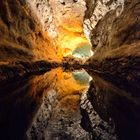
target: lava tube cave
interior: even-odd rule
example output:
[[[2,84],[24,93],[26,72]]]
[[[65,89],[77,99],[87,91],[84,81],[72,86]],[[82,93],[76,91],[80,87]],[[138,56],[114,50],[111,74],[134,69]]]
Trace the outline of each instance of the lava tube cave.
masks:
[[[140,0],[45,0],[0,0],[0,140],[140,140],[140,48]]]

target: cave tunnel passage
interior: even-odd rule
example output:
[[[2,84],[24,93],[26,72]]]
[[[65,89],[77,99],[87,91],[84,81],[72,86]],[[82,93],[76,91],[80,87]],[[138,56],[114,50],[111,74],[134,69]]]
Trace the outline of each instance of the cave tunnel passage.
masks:
[[[93,55],[93,53],[90,46],[88,45],[82,45],[84,46],[79,46],[76,48],[74,49],[76,50],[73,50],[72,54],[74,57],[83,58],[87,59]]]
[[[140,7],[139,0],[124,0],[96,0],[94,4],[92,0],[2,0],[0,2],[0,139],[3,140],[94,140],[140,140],[140,134],[140,101],[140,49],[139,30],[140,24],[139,11]],[[85,29],[85,23],[89,28]],[[85,68],[88,74],[82,69]]]
[[[84,33],[80,34],[82,33],[73,33],[72,31],[68,31],[64,34],[60,32],[60,36],[58,40],[57,38],[58,47],[58,51],[57,52],[58,56],[63,57],[73,57],[78,58],[84,60],[86,60],[94,54],[94,52],[92,50],[92,46],[90,42]]]
[[[71,57],[71,56],[83,59],[87,59],[92,56],[91,45],[87,35],[85,35],[84,30],[84,18],[86,7],[86,5],[85,0],[77,0],[79,1],[68,0],[64,1],[58,0],[41,1],[37,0],[31,1],[32,0],[27,0],[28,3],[30,8],[36,16],[38,20],[42,27],[42,30],[47,33],[51,42],[55,49],[57,56],[61,59],[63,59],[63,57]]]
[[[89,83],[92,79],[89,74],[85,71],[83,70],[78,70],[80,71],[76,70],[73,72],[72,73],[73,78],[78,82],[76,83],[78,83],[82,85],[88,85]]]

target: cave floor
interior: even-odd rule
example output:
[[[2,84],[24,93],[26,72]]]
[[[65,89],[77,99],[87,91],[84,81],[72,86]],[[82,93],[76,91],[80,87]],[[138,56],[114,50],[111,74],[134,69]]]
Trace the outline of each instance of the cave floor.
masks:
[[[79,70],[69,71],[65,70],[62,68],[55,68],[51,69],[44,73],[32,76],[29,75],[23,78],[15,79],[14,81],[1,84],[0,89],[0,133],[2,140],[6,139],[13,140],[20,140],[24,139],[33,140],[98,140],[115,140],[119,139],[126,140],[124,139],[130,140],[134,139],[136,140],[140,139],[140,127],[139,123],[140,117],[140,96],[136,96],[126,90],[119,87],[110,82],[108,82],[90,70],[90,77],[84,69]],[[123,84],[121,80],[119,84]]]

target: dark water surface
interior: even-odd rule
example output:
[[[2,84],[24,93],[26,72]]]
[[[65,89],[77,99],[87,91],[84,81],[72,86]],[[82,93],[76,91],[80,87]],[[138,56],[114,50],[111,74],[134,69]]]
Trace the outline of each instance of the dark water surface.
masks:
[[[135,96],[131,93],[124,89],[121,89],[110,83],[104,80],[98,76],[93,73],[90,73],[90,77],[84,70],[77,71],[79,70],[71,71],[65,71],[61,68],[57,68],[47,72],[45,74],[34,76],[30,76],[20,80],[5,84],[6,85],[0,85],[0,135],[2,140],[6,139],[11,140],[17,140],[28,139],[39,140],[43,139],[50,140],[110,140],[122,139],[123,140],[140,140],[140,96]]]

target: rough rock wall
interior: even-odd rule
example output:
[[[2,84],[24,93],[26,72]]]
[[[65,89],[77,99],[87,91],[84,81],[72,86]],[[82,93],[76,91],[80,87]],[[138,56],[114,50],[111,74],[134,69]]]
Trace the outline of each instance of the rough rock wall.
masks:
[[[27,61],[43,59],[51,59],[51,55],[55,55],[55,52],[51,46],[51,44],[48,37],[46,33],[41,31],[41,26],[37,22],[35,17],[31,12],[28,7],[26,1],[16,0],[1,0],[0,9],[0,59],[1,63],[4,62],[9,62],[18,60]],[[50,52],[51,54],[48,53]]]
[[[53,39],[53,44],[55,44],[58,56],[63,57],[63,56],[72,55],[72,51],[78,46],[81,46],[82,43],[86,44],[89,46],[90,46],[89,42],[85,36],[83,30],[83,23],[84,13],[86,9],[84,0],[58,0],[41,0],[43,1],[37,0],[27,0],[28,4],[33,11],[36,15],[42,26],[43,31],[47,31],[50,38]]]
[[[41,23],[43,30],[48,31],[49,31],[49,35],[52,37],[56,37],[58,34],[58,28],[63,28],[67,30],[74,30],[74,32],[83,32],[82,25],[84,15],[85,7],[86,9],[84,0],[75,1],[75,0],[55,0],[41,0],[43,1],[37,0],[27,0],[28,3],[30,7],[37,16],[38,19]]]
[[[48,32],[48,36],[49,35],[53,38],[55,38],[57,35],[57,31],[53,15],[53,12],[51,6],[49,2],[49,0],[42,0],[44,1],[36,0],[27,0],[28,6],[29,4],[30,9],[32,9],[33,13],[37,16],[38,20],[41,24],[42,28],[43,31],[47,31]]]
[[[105,1],[96,0],[96,1],[90,0],[92,1],[87,1],[87,7],[90,6],[90,10],[87,10],[85,23],[88,21],[87,25],[89,25],[89,31],[86,30],[89,34],[92,45],[94,51],[94,55],[89,59],[89,67],[93,74],[93,71],[99,75],[104,79],[109,82],[118,87],[122,90],[115,93],[117,90],[113,87],[111,90],[116,94],[112,102],[114,106],[112,111],[109,108],[109,112],[113,115],[116,125],[116,129],[118,132],[119,139],[139,139],[139,129],[137,125],[137,117],[139,120],[139,116],[136,112],[135,114],[131,113],[136,108],[131,105],[137,100],[135,99],[130,103],[130,99],[126,99],[125,102],[119,103],[116,101],[119,100],[120,101],[122,97],[118,99],[118,93],[121,93],[121,96],[125,93],[127,98],[135,98],[139,97],[139,93],[140,89],[139,85],[140,79],[140,0],[127,0],[123,1],[115,0],[109,0],[108,5],[104,5]],[[101,100],[107,98],[110,100],[112,97],[105,97],[101,96],[99,100],[101,101],[100,108],[95,99],[98,102],[98,98],[94,97],[99,94],[95,94],[94,87],[93,90],[90,90],[90,100],[95,107],[99,107],[98,112],[101,112],[100,116],[102,116],[101,108],[103,107],[103,110],[105,110],[104,106],[110,108],[108,105],[110,101],[107,100],[107,102]],[[125,109],[121,112],[128,109],[128,113],[133,119],[128,120],[128,115],[121,116],[121,113],[116,111],[117,102],[120,106],[121,109],[122,105]],[[96,90],[99,91],[103,89],[103,94],[107,95],[110,91],[109,90],[105,92],[105,85],[100,85],[101,80],[98,84],[101,86]],[[104,8],[98,9],[99,3],[103,3]],[[118,3],[111,9],[110,6],[114,3]],[[132,127],[136,127],[135,131],[133,131]],[[126,123],[127,118],[129,123]],[[94,82],[94,76],[93,79]]]
[[[117,9],[116,14],[118,17],[121,12],[122,12],[124,4],[124,0],[84,0],[86,1],[86,5],[87,9],[85,13],[85,19],[84,23],[85,33],[89,36],[93,29],[99,21],[101,19],[110,11],[115,10],[113,9]]]
[[[72,51],[74,51],[76,47],[81,46],[82,46],[82,42],[84,44],[87,44],[87,46],[91,46],[90,45],[87,39],[84,34],[83,29],[83,24],[84,12],[86,9],[84,0],[77,0],[79,1],[71,0],[61,0],[63,1],[58,0],[54,1],[55,0],[50,0],[50,4],[52,7],[54,18],[57,28],[58,34],[57,38],[58,46],[58,50],[59,54],[64,54],[64,56],[71,55],[72,55]],[[62,49],[59,49],[60,48]]]
[[[59,0],[53,1],[55,0],[50,0],[50,4],[52,8],[54,17],[55,19],[56,24],[57,22],[57,27],[62,27],[64,29],[76,32],[81,32],[83,31],[82,26],[83,19],[84,15],[85,7],[85,2],[82,0],[77,1],[73,0]]]
[[[99,57],[96,59],[101,59],[108,56],[109,57],[118,57],[134,55],[139,55],[139,40],[140,32],[139,34],[140,26],[140,17],[139,19],[140,7],[139,0],[129,1],[131,0],[125,0],[123,4],[123,1],[114,1],[110,0],[106,5],[107,9],[112,9],[111,11],[107,10],[103,11],[101,10],[97,13],[96,8],[98,9],[98,4],[95,5],[95,2],[93,5],[95,10],[91,11],[94,12],[91,14],[90,10],[88,16],[88,10],[87,13],[87,18],[94,17],[92,22],[90,22],[97,26],[95,26],[91,29],[90,36],[93,48],[94,50],[95,48],[95,54],[94,58]],[[116,2],[116,6],[112,6],[115,4]],[[97,15],[100,14],[100,16]]]
[[[139,90],[138,81],[140,81],[139,71],[140,67],[140,46],[139,48],[140,42],[140,5],[139,0],[136,0],[132,1],[126,0],[124,3],[123,7],[124,7],[120,14],[118,15],[117,9],[109,11],[108,13],[101,18],[96,25],[91,31],[90,38],[91,38],[92,46],[95,52],[94,56],[89,59],[89,64],[91,68],[96,70],[101,75],[118,86],[124,89],[125,84],[124,86],[120,81],[122,81],[127,85],[129,90],[135,95],[139,93]]]

